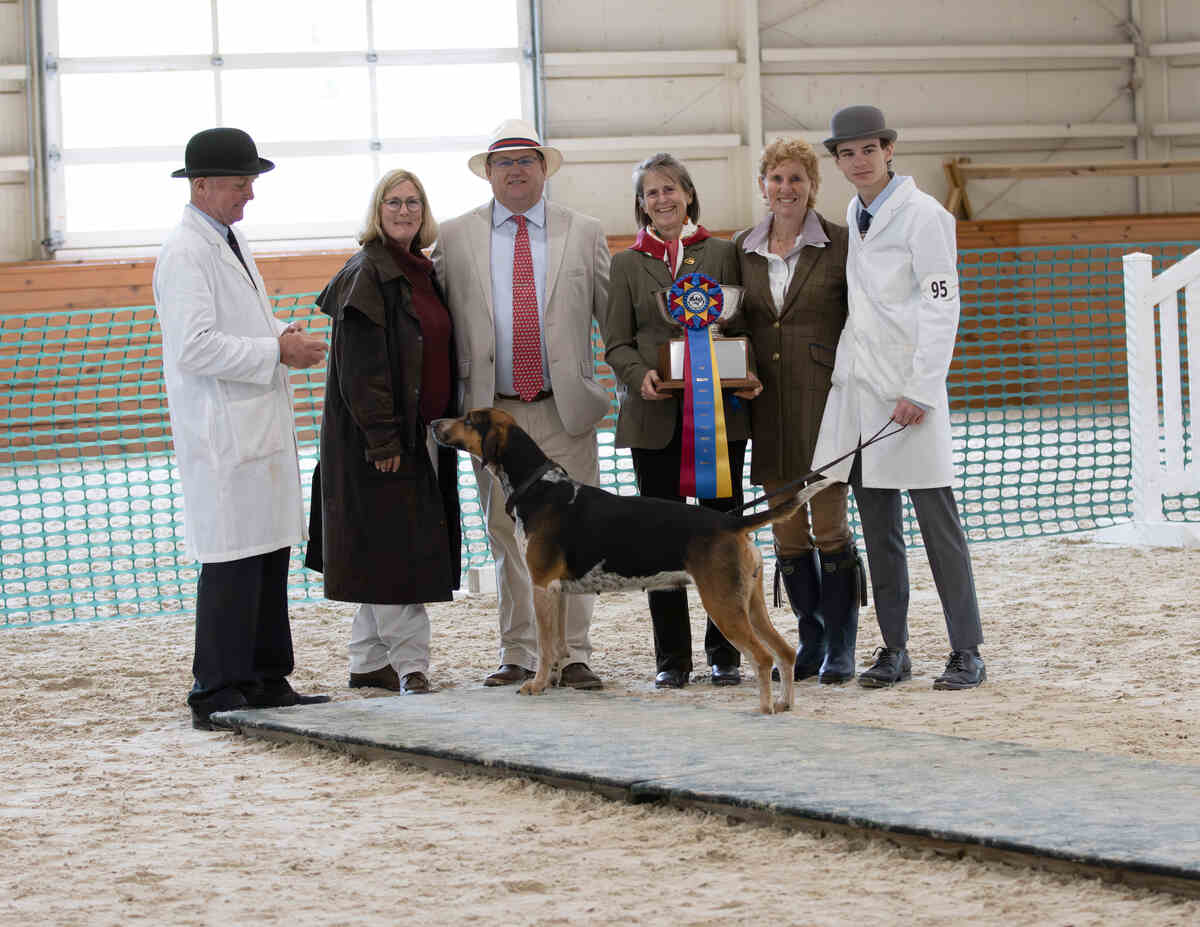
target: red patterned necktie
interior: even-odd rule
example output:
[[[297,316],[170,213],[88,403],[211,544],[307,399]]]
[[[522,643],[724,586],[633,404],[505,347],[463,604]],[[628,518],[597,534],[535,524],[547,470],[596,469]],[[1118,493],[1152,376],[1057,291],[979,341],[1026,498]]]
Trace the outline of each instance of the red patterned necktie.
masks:
[[[536,290],[526,219],[523,215],[513,215],[517,225],[514,248],[513,281],[513,378],[515,392],[525,401],[531,401],[543,387],[541,339]]]

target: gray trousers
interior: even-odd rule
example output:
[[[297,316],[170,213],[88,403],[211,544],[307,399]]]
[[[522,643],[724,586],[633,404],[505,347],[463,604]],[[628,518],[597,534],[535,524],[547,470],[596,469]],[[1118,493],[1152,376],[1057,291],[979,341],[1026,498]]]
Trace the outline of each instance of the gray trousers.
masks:
[[[984,641],[967,539],[961,525],[954,496],[950,487],[907,490],[916,514],[927,557],[942,606],[952,650],[970,650]],[[861,481],[861,455],[857,455],[849,478],[858,507],[871,577],[876,615],[885,646],[890,649],[906,648],[908,637],[909,579],[903,525],[901,490],[863,487]]]

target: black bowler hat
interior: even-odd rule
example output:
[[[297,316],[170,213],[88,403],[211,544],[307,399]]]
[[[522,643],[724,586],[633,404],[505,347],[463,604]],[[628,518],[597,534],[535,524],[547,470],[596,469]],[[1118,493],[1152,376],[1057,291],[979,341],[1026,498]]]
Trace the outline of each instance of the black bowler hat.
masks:
[[[889,141],[896,141],[897,131],[886,128],[884,116],[881,110],[876,107],[868,105],[854,105],[837,110],[832,117],[830,130],[832,137],[825,140],[823,144],[832,153],[836,155],[838,143],[865,138],[877,138]]]
[[[249,134],[240,129],[225,127],[220,127],[202,131],[196,134],[188,141],[185,151],[185,168],[174,171],[171,176],[177,178],[189,178],[211,176],[247,176],[256,175],[272,170],[275,166],[274,162],[259,157],[254,142]]]

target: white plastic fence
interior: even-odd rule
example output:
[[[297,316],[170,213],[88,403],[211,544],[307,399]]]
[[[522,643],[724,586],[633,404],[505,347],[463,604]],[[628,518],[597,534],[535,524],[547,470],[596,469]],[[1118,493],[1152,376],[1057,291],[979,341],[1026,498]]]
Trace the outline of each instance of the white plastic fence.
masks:
[[[1116,540],[1168,546],[1200,546],[1200,524],[1165,519],[1163,497],[1200,492],[1200,469],[1195,452],[1200,405],[1200,249],[1154,277],[1150,254],[1135,252],[1123,257],[1132,468],[1131,501],[1133,524],[1113,527],[1106,532]],[[1186,337],[1185,354],[1181,354],[1179,292],[1183,293]],[[1184,401],[1184,356],[1188,361],[1189,379],[1186,408]]]

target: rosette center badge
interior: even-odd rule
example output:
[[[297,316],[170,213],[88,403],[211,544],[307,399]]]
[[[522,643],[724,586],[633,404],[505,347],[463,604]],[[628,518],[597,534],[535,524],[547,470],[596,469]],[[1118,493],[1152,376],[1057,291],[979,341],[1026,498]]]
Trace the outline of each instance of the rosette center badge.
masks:
[[[668,309],[672,318],[681,325],[694,330],[703,329],[719,319],[723,306],[723,295],[721,287],[715,280],[701,273],[692,273],[679,278],[670,289],[668,295]]]

